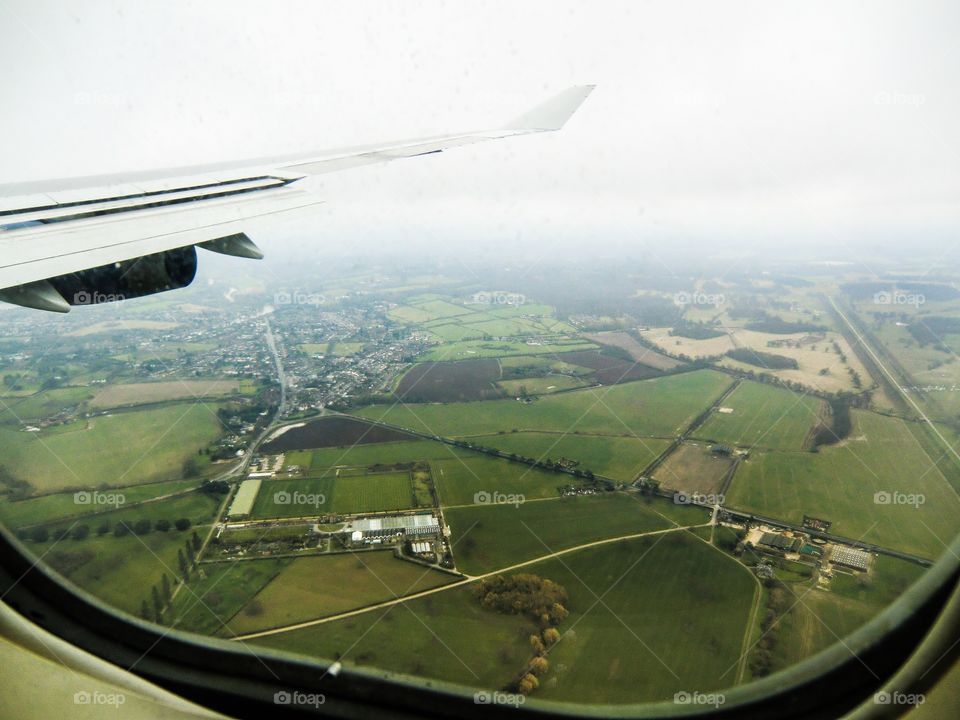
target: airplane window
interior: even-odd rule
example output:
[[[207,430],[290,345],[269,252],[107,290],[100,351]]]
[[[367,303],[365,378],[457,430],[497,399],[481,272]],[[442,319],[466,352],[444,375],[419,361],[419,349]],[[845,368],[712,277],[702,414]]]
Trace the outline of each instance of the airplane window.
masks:
[[[848,639],[927,580],[960,531],[960,267],[955,249],[959,101],[950,69],[957,9],[933,2],[909,8],[821,4],[826,23],[805,4],[572,4],[297,6],[293,13],[223,4],[130,10],[92,5],[74,16],[42,3],[1,9],[0,52],[36,59],[6,81],[30,100],[0,108],[4,162],[0,208],[0,520],[37,564],[110,607],[176,638],[182,633],[229,642],[264,665],[279,651],[323,667],[323,677],[367,671],[424,687],[457,687],[491,710],[594,706],[617,712],[651,702],[690,712],[721,712],[738,690],[795,668],[827,649],[883,683],[890,669]],[[279,689],[275,705],[320,710],[324,694]],[[924,695],[879,691],[875,705],[921,706]],[[369,145],[380,136],[420,139]]]

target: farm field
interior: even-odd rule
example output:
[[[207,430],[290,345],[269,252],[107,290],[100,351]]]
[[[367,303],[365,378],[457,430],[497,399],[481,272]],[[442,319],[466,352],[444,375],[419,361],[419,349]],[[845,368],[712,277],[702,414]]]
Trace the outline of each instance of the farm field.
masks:
[[[172,381],[108,385],[97,391],[90,403],[90,408],[107,408],[127,405],[146,404],[172,400],[189,399],[200,400],[237,393],[241,388],[238,380],[176,380]]]
[[[654,478],[658,480],[662,489],[689,493],[716,494],[721,491],[724,479],[734,462],[730,458],[713,453],[709,446],[692,442],[686,442],[677,447],[654,472]]]
[[[499,388],[509,395],[514,397],[526,395],[534,395],[547,394],[555,392],[583,387],[590,383],[583,379],[561,374],[553,374],[543,377],[532,377],[509,380],[502,380],[496,383]]]
[[[548,458],[555,461],[564,458],[578,461],[577,470],[592,470],[596,474],[626,482],[630,482],[671,443],[668,439],[625,437],[598,435],[527,432],[519,432],[473,437],[474,442],[506,452],[539,459]]]
[[[441,502],[445,505],[462,505],[474,503],[476,493],[522,494],[529,498],[558,497],[558,488],[571,483],[575,479],[568,475],[536,468],[504,459],[481,454],[468,457],[432,460],[430,464],[433,478]]]
[[[744,381],[722,402],[725,407],[732,408],[733,412],[728,414],[716,411],[694,432],[697,437],[733,445],[784,450],[801,450],[808,433],[817,421],[821,403],[820,398],[806,396],[759,382]]]
[[[92,391],[86,387],[66,387],[48,390],[24,397],[0,397],[0,423],[9,423],[13,425],[18,425],[23,422],[39,419],[57,414],[65,409],[79,405],[93,397]]]
[[[569,363],[589,368],[593,371],[591,375],[601,384],[608,385],[636,380],[641,380],[660,376],[662,372],[655,368],[642,363],[608,355],[600,351],[589,350],[585,351],[569,352],[556,357]]]
[[[850,438],[841,444],[822,447],[818,453],[757,452],[739,465],[726,501],[731,507],[800,523],[804,513],[832,521],[831,532],[931,558],[937,558],[960,526],[960,501],[934,462],[924,451],[904,421],[853,409],[854,428]],[[923,504],[883,504],[875,502],[875,493],[923,494]]]
[[[180,478],[184,462],[190,457],[205,463],[196,453],[221,434],[222,428],[215,414],[216,406],[200,404],[181,405],[110,414],[36,433],[16,431],[0,427],[0,454],[8,471],[16,477],[30,484],[37,493],[52,492],[69,488],[112,487]]]
[[[568,590],[570,615],[559,627],[564,638],[549,655],[550,668],[534,698],[612,703],[669,700],[679,690],[694,687],[707,691],[727,684],[719,676],[737,660],[755,588],[748,571],[699,540],[684,533],[672,533],[661,538],[639,539],[565,555],[562,561],[547,561],[522,569],[559,582]],[[300,630],[257,639],[251,643],[327,658],[339,657],[343,662],[484,688],[505,686],[530,657],[525,618],[484,610],[468,588],[453,589],[404,603],[387,611],[377,611]],[[662,658],[669,671],[650,652]]]
[[[629,352],[634,360],[659,370],[671,370],[683,364],[681,361],[671,358],[641,344],[628,333],[617,331],[613,332],[584,333],[584,337],[596,343],[620,348]]]
[[[489,399],[501,395],[494,384],[502,374],[497,359],[487,358],[474,360],[418,363],[403,375],[394,393],[405,402],[444,402]]]
[[[729,377],[714,371],[703,370],[602,388],[582,390],[542,397],[530,403],[521,403],[514,399],[421,406],[414,411],[404,406],[381,407],[371,406],[358,410],[358,415],[380,419],[398,426],[451,436],[469,436],[513,429],[570,432],[575,430],[613,434],[629,433],[644,436],[671,436],[705,409],[730,383]]]
[[[118,523],[123,522],[132,527],[138,520],[145,519],[153,521],[166,520],[173,524],[177,519],[188,518],[193,525],[205,524],[212,520],[222,500],[222,496],[211,495],[197,491],[153,502],[130,507],[121,506],[114,510],[86,518],[69,518],[43,523],[52,530],[59,528],[69,528],[81,524],[87,524],[93,532],[101,525],[106,523],[112,528]]]
[[[127,535],[119,538],[109,535],[102,537],[91,536],[81,541],[67,540],[29,545],[30,550],[76,585],[114,607],[134,615],[139,615],[142,600],[150,601],[150,588],[160,582],[165,573],[173,581],[177,567],[177,551],[182,549],[191,532],[165,532],[153,532],[143,536]]]
[[[209,563],[202,564],[204,578],[195,572],[185,588],[175,598],[170,624],[177,629],[213,635],[218,633],[228,637],[232,636],[225,624],[268,583],[294,560],[288,558],[264,559],[254,561]]]
[[[351,513],[409,509],[413,507],[413,490],[409,471],[368,473],[362,470],[356,471],[334,471],[323,477],[267,481],[262,484],[251,513],[252,518],[298,517],[332,513]],[[302,502],[296,502],[296,498],[302,498]]]
[[[275,433],[261,446],[262,452],[269,454],[297,450],[388,442],[410,439],[410,436],[403,432],[371,424],[357,418],[335,415],[281,428],[282,432]]]
[[[344,466],[356,467],[360,466],[389,465],[435,459],[443,459],[475,455],[476,453],[449,445],[438,441],[426,440],[409,440],[411,441],[375,443],[344,448],[325,448],[287,453],[285,459],[285,466],[297,465],[308,469],[309,475],[325,474],[330,468]]]
[[[168,330],[177,327],[178,323],[172,322],[148,320],[110,320],[96,323],[65,333],[71,337],[83,337],[100,333],[133,330]]]
[[[529,621],[518,615],[502,615],[483,609],[469,586],[451,589],[390,607],[319,625],[247,641],[253,647],[259,645],[330,660],[338,658],[346,665],[381,669],[487,689],[505,686],[530,658]]]
[[[559,628],[572,630],[550,654],[551,669],[534,695],[541,699],[611,704],[672,699],[676,692],[693,688],[704,693],[732,685],[757,586],[748,569],[686,532],[632,540],[548,560],[524,570],[555,580],[568,589],[570,615]]]
[[[529,502],[517,506],[505,504],[452,508],[445,510],[445,517],[452,530],[453,553],[459,570],[472,575],[492,571],[577,545],[603,539],[670,528],[677,524],[690,525],[702,524],[709,520],[709,514],[703,509],[691,506],[675,505],[666,499],[641,497],[622,493],[603,493],[595,495]]]
[[[366,551],[318,557],[298,558],[285,567],[230,619],[223,634],[240,634],[322,617],[445,584],[456,580],[455,576],[426,568],[394,557],[391,551]]]
[[[461,342],[454,342],[436,347],[421,356],[419,361],[436,361],[483,358],[496,358],[525,355],[550,355],[572,351],[596,349],[596,345],[571,337],[553,338],[546,342],[506,340],[497,341],[491,340],[465,340]]]
[[[16,501],[0,500],[0,520],[9,527],[14,528],[83,515],[104,510],[113,506],[77,502],[74,492],[69,491]],[[177,480],[167,482],[144,484],[110,490],[104,494],[123,495],[123,506],[160,496],[197,487],[198,480]],[[89,492],[86,497],[91,498]]]

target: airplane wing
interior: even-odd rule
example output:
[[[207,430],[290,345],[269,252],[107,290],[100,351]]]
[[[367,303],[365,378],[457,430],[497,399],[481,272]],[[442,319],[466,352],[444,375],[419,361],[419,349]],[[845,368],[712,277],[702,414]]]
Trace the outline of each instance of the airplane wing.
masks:
[[[196,246],[216,252],[257,259],[263,255],[246,234],[251,224],[283,212],[306,211],[322,202],[296,184],[305,177],[428,154],[488,140],[561,129],[594,88],[575,85],[497,129],[211,165],[0,186],[0,301],[46,310],[68,312],[71,306],[135,297],[188,285],[196,271]]]

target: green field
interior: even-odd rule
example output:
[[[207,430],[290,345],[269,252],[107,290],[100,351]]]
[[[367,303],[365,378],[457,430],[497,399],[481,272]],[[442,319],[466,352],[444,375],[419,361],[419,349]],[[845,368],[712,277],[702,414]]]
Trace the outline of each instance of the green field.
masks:
[[[724,407],[732,408],[733,412],[729,414],[714,412],[696,432],[696,436],[734,445],[782,450],[800,450],[809,431],[816,423],[821,402],[818,398],[799,394],[763,383],[744,381],[723,402]]]
[[[14,502],[4,500],[0,501],[0,520],[10,527],[19,527],[97,512],[114,506],[78,502],[73,492],[53,494]],[[132,486],[109,491],[95,497],[99,499],[108,500],[107,496],[123,495],[122,504],[127,505],[171,493],[197,487],[198,480],[178,480],[173,481]],[[88,493],[83,499],[93,497]]]
[[[748,569],[687,533],[672,533],[661,537],[643,538],[592,549],[533,566],[530,571],[558,581],[568,589],[571,614],[559,629],[566,632],[549,656],[552,669],[535,695],[541,699],[610,704],[672,699],[674,693],[693,688],[702,693],[732,685],[738,661],[757,586]]]
[[[355,470],[334,470],[322,477],[266,481],[262,484],[250,516],[256,518],[302,517],[333,513],[353,513],[408,509],[413,507],[413,489],[409,471],[367,473],[362,468]]]
[[[416,592],[454,581],[456,577],[396,558],[388,550],[339,554],[321,557],[297,558],[278,574],[238,612],[228,622],[226,634],[243,634],[261,629],[286,625],[326,616]]]
[[[611,703],[669,700],[677,690],[694,688],[703,692],[725,685],[722,673],[737,660],[756,586],[746,569],[685,532],[662,536],[618,543],[571,554],[524,569],[562,583],[568,591],[570,616],[559,626],[563,637],[548,655],[550,668],[535,698]],[[484,688],[500,688],[509,683],[530,657],[529,644],[530,622],[522,617],[483,610],[468,588],[456,588],[404,603],[385,612],[379,610],[309,628],[257,639],[251,643],[372,667]]]
[[[208,634],[215,634],[219,632],[228,637],[233,635],[225,629],[227,623],[242,607],[293,560],[287,558],[238,562],[204,563],[201,567],[204,575],[195,574],[186,587],[182,589],[175,600],[171,625],[179,629]]]
[[[666,490],[683,491],[689,493],[716,494],[721,491],[723,482],[733,463],[730,458],[714,454],[707,445],[690,442],[685,442],[676,448],[655,471],[654,478],[659,481],[660,487]]]
[[[365,407],[358,411],[360,415],[419,431],[450,436],[468,436],[515,429],[571,432],[575,430],[621,435],[625,433],[643,436],[673,436],[713,402],[730,383],[729,377],[711,369],[652,379],[546,396],[530,403],[521,403],[514,399],[458,403],[421,405],[415,409],[402,405]]]
[[[94,394],[88,387],[66,387],[49,390],[25,397],[0,397],[0,423],[18,425],[22,422],[28,422],[53,415],[67,408],[76,406],[91,399]]]
[[[596,495],[524,503],[516,507],[512,505],[480,505],[445,510],[444,516],[452,531],[453,552],[459,570],[473,575],[492,571],[563,549],[598,540],[671,528],[677,523],[684,525],[702,524],[709,520],[708,512],[692,506],[675,505],[665,499],[644,498],[623,493],[605,493]]]
[[[513,494],[524,494],[528,499],[559,496],[558,488],[576,480],[569,475],[535,468],[523,464],[485,455],[476,455],[471,457],[431,461],[432,475],[441,503],[448,505],[472,504],[477,492]]]
[[[512,395],[535,395],[552,393],[562,390],[567,390],[584,386],[588,383],[580,379],[566,375],[550,375],[545,377],[531,377],[522,379],[504,380],[497,382],[498,386]]]
[[[474,442],[506,452],[530,457],[557,460],[564,458],[578,461],[577,469],[590,470],[596,474],[631,483],[643,469],[669,445],[671,441],[655,438],[620,437],[596,435],[525,432],[519,432],[471,438]]]
[[[299,465],[313,474],[323,474],[331,468],[347,466],[367,466],[377,464],[409,463],[423,460],[453,458],[460,456],[468,456],[476,453],[432,440],[415,440],[417,441],[362,444],[349,447],[326,448],[287,453],[285,457],[285,466]]]
[[[165,573],[172,581],[177,574],[177,553],[191,532],[153,532],[144,536],[129,535],[118,538],[108,535],[104,537],[90,537],[81,541],[65,540],[40,544],[29,543],[28,547],[46,563],[60,572],[76,585],[114,607],[139,616],[141,601],[150,599],[150,588],[161,581]]]
[[[195,458],[202,464],[207,461],[196,452],[220,435],[222,428],[215,414],[216,406],[209,404],[178,404],[154,409],[105,415],[36,433],[29,433],[0,427],[0,455],[8,471],[40,492],[48,492],[72,488],[111,487],[179,478],[185,459]]]
[[[931,558],[939,556],[960,528],[960,501],[940,470],[923,450],[905,421],[863,411],[853,410],[854,428],[850,438],[841,445],[822,447],[818,453],[756,452],[738,468],[727,498],[731,507],[796,522],[807,514],[833,521],[831,532]],[[911,504],[878,504],[873,501],[876,492],[923,494],[925,501],[917,507]]]

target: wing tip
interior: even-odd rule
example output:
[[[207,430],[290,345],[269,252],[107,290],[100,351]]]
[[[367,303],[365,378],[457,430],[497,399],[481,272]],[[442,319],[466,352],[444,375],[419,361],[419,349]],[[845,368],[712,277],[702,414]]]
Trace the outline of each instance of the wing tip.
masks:
[[[526,132],[554,131],[562,129],[565,124],[580,107],[595,88],[596,84],[584,84],[570,87],[529,110],[508,123],[506,128],[512,130]]]

